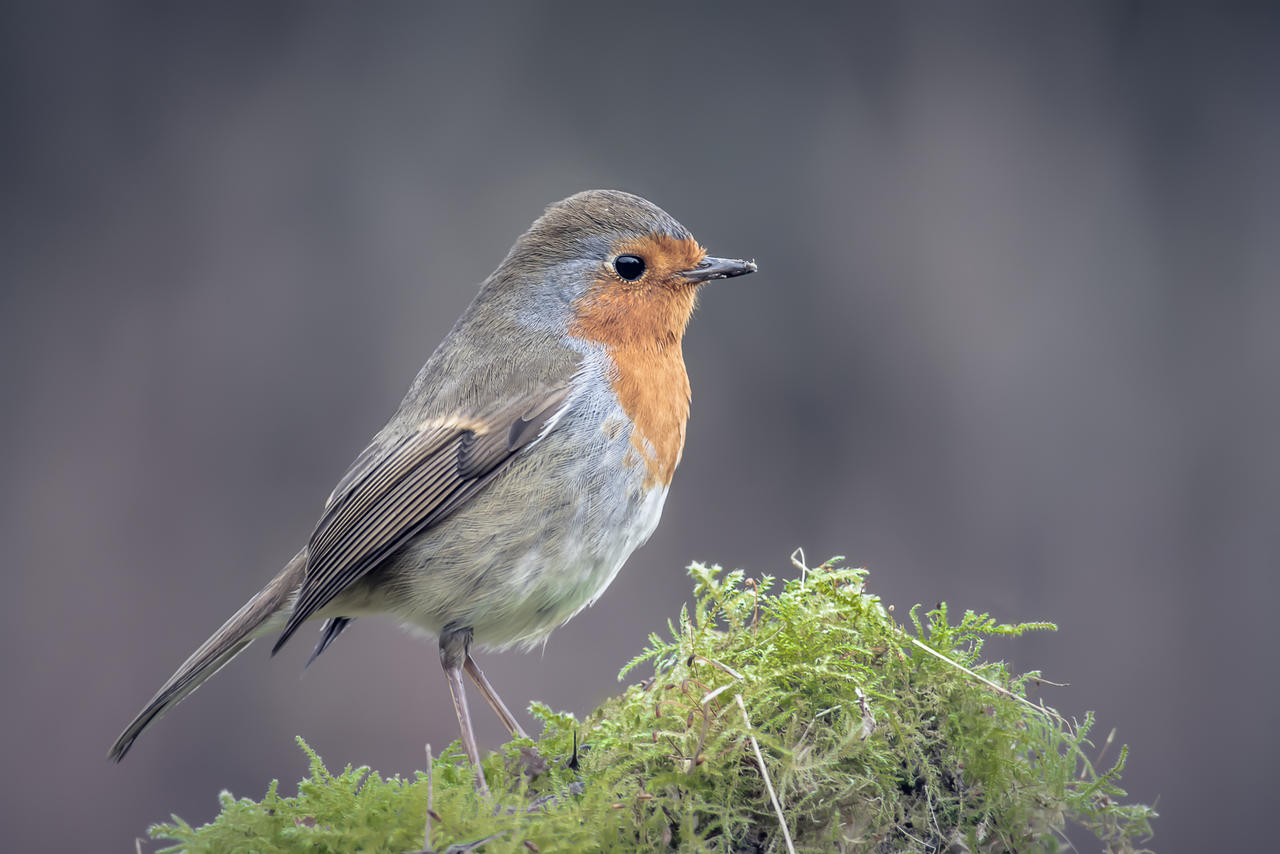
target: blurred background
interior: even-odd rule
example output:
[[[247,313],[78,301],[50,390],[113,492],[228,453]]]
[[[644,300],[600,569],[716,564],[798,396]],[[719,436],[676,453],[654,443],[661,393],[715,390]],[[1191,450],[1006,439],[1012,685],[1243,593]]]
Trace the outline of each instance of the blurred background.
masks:
[[[291,793],[306,764],[291,738],[302,733],[332,766],[367,763],[387,774],[421,768],[423,742],[442,748],[457,732],[434,647],[378,620],[361,620],[300,680],[310,635],[272,659],[257,645],[142,738],[120,767],[105,762],[106,747],[162,680],[304,542],[334,481],[393,410],[415,373],[516,237],[547,204],[589,186],[630,189],[668,209],[715,254],[758,258],[760,274],[709,287],[685,344],[695,399],[684,460],[660,527],[599,603],[554,635],[542,653],[485,655],[481,664],[514,708],[534,698],[582,714],[619,687],[615,673],[689,596],[691,559],[792,577],[788,553],[802,545],[813,564],[837,553],[872,570],[871,586],[899,610],[943,600],[1006,620],[1053,619],[1062,627],[991,651],[1070,685],[1042,696],[1070,716],[1097,709],[1099,740],[1114,726],[1132,753],[1122,782],[1134,800],[1158,803],[1157,851],[1258,850],[1273,828],[1277,669],[1271,648],[1280,548],[1280,108],[1280,14],[1275,7],[1011,3],[850,5],[840,11],[770,3],[692,6],[349,4],[5,4],[0,11],[0,445],[5,451],[0,516],[7,588],[0,599],[5,773],[0,808],[5,850],[128,850],[156,819],[210,820],[221,789],[259,798],[273,776]],[[483,747],[499,745],[503,732],[482,705],[476,715]]]

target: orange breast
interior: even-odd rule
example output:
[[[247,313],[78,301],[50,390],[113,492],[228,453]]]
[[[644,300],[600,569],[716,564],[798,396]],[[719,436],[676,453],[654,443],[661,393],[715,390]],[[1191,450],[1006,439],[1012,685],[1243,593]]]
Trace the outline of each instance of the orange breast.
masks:
[[[660,353],[629,351],[624,349],[610,350],[617,371],[611,383],[622,407],[634,424],[631,440],[636,460],[643,463],[646,469],[645,486],[669,485],[682,453],[691,398],[690,386],[678,342],[666,352]]]
[[[603,346],[613,362],[611,385],[624,411],[634,424],[628,460],[645,466],[645,486],[669,485],[682,453],[691,397],[690,386],[682,356],[682,337],[696,303],[696,287],[678,275],[678,271],[694,268],[706,254],[696,242],[655,235],[618,246],[619,254],[633,252],[647,259],[652,277],[637,283],[627,283],[603,275],[575,305],[576,317],[570,331],[576,336]]]

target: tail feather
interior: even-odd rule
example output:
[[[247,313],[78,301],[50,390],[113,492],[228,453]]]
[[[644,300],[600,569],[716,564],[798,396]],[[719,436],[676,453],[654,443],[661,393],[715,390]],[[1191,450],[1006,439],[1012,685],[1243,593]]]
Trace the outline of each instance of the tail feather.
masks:
[[[123,758],[142,731],[197,688],[257,638],[280,628],[284,625],[305,573],[306,550],[294,557],[268,585],[256,594],[193,653],[165,683],[122,733],[108,752],[108,758],[118,762]]]

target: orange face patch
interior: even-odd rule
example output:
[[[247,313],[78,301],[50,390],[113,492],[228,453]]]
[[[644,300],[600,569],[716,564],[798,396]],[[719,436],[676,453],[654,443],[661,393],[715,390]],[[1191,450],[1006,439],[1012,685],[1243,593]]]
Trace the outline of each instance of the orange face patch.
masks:
[[[677,238],[667,235],[653,234],[645,237],[622,241],[614,246],[614,255],[633,254],[643,259],[647,266],[645,277],[635,283],[648,279],[652,282],[663,282],[678,273],[695,268],[706,256],[706,252],[693,238]]]
[[[625,281],[606,264],[585,295],[575,303],[575,317],[570,333],[603,346],[613,361],[612,389],[634,426],[631,439],[635,455],[646,467],[645,486],[669,484],[682,452],[690,401],[690,387],[682,356],[682,337],[695,306],[697,285],[684,279],[679,273],[695,268],[707,254],[694,240],[652,235],[615,244],[614,256],[632,254],[645,261],[645,273],[635,281]]]

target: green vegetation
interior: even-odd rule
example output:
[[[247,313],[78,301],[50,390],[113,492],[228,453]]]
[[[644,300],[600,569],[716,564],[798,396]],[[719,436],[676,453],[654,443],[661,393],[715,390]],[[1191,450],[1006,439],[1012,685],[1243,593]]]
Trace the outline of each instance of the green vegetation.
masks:
[[[432,815],[429,849],[442,852],[661,851],[771,852],[800,851],[1055,851],[1069,848],[1062,831],[1070,823],[1096,836],[1107,852],[1132,852],[1150,833],[1151,807],[1124,804],[1117,782],[1127,751],[1106,771],[1090,762],[1092,715],[1075,724],[1024,698],[1035,673],[1012,677],[1002,663],[980,661],[984,638],[1054,628],[1046,623],[1004,625],[969,611],[953,623],[945,605],[922,614],[915,608],[905,629],[865,586],[866,571],[840,567],[838,558],[789,580],[775,593],[775,579],[693,565],[696,602],[622,672],[651,661],[656,672],[580,721],[537,704],[531,710],[544,726],[539,741],[514,741],[484,763],[494,800],[481,802],[456,744],[412,779],[385,779],[363,767],[332,774],[300,739],[312,766],[295,799],[280,796],[274,781],[260,803],[223,793],[221,815],[211,824],[195,829],[179,819],[151,828],[153,837],[177,841],[171,852],[422,852],[428,801]]]

